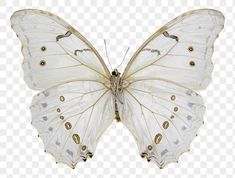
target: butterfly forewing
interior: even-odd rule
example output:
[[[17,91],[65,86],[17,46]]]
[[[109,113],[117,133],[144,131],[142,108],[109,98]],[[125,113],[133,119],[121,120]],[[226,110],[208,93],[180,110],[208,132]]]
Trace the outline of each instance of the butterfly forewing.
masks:
[[[110,74],[105,64],[99,54],[89,42],[78,32],[71,26],[63,20],[56,16],[48,12],[37,10],[32,10],[22,10],[14,13],[11,18],[12,28],[17,34],[22,43],[22,51],[24,58],[22,66],[24,71],[24,77],[27,84],[33,89],[40,90],[71,81],[76,80],[94,80],[103,82],[109,79]]]
[[[213,44],[219,33],[222,29],[224,24],[224,16],[218,11],[206,9],[196,10],[188,12],[176,18],[168,23],[150,37],[137,51],[133,56],[126,68],[122,78],[130,81],[147,78],[158,79],[158,78],[163,79],[180,84],[186,87],[199,90],[205,88],[210,83],[213,66],[211,59],[213,48]]]

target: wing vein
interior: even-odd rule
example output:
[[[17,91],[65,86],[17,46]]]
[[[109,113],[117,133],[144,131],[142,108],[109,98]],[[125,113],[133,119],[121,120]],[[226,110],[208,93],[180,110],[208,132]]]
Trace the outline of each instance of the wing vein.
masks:
[[[172,103],[170,101],[162,97],[155,95],[148,93],[150,92],[145,92],[145,91],[134,88],[130,88],[133,89],[134,89],[134,90],[149,94],[153,97],[155,97],[163,100],[169,103]],[[179,106],[183,108],[187,111],[191,113],[192,115],[193,113],[191,111],[182,105],[175,103],[176,106]],[[163,106],[165,105],[161,105],[159,101],[159,105]]]
[[[138,100],[132,93],[127,90],[128,93],[138,102],[140,106],[142,106],[148,110],[152,113],[155,119],[158,124],[159,127],[166,138],[166,139],[168,143],[169,147],[171,146],[168,139],[165,134],[160,125],[156,117],[155,116],[155,112],[154,112],[138,101]],[[172,150],[170,151],[173,153],[174,153]],[[175,154],[172,155],[175,157]]]
[[[161,104],[160,105],[160,101],[158,104],[168,111],[173,115],[176,115],[183,123],[189,127],[187,123],[183,120],[184,119],[180,117],[179,114],[173,112],[168,108]],[[141,103],[144,107],[145,106],[145,108],[148,108],[148,110],[149,110],[154,113],[163,117],[167,117],[161,114],[162,113],[157,113],[149,109],[148,107],[144,105]],[[191,114],[195,114],[191,112],[191,111],[187,111],[190,112]],[[177,104],[175,104],[178,106],[181,106]]]
[[[78,59],[76,58],[72,55],[66,50],[65,49],[63,46],[58,43],[57,43],[65,52],[66,53],[73,59],[76,61],[80,63],[86,67],[92,70],[101,75],[105,78],[108,79],[108,77],[96,70],[91,67],[90,67],[82,62]]]
[[[130,74],[125,77],[125,79],[127,79],[131,76],[140,71],[152,65],[153,64],[166,56],[178,43],[177,41],[166,53],[167,54],[165,54],[158,58],[155,59],[157,60],[155,60],[149,64],[141,68]]]
[[[104,90],[106,88],[102,88],[102,89],[97,90],[85,93],[80,96],[75,97],[69,100],[67,100],[64,102],[59,104],[54,107],[46,108],[48,109],[44,110],[45,111],[41,113],[43,114],[58,107],[66,104],[70,102],[78,99],[79,98],[83,98],[85,95],[97,92],[98,91]],[[73,108],[69,107],[69,110],[66,111],[68,111]],[[62,112],[61,114],[63,114]]]
[[[73,116],[72,117],[79,115],[81,116],[78,118],[81,118],[82,114],[83,114],[88,110],[96,105],[96,104],[105,94],[105,92],[106,94],[108,90],[106,90],[96,101],[95,103],[90,106],[82,112],[80,112],[80,113]],[[57,133],[61,127],[64,123],[63,121],[58,127],[56,131],[53,135],[48,142],[48,143],[51,142],[51,141]],[[65,119],[65,121],[69,119],[71,119],[71,117],[67,119]],[[81,119],[77,119],[76,123],[79,122],[77,121]]]

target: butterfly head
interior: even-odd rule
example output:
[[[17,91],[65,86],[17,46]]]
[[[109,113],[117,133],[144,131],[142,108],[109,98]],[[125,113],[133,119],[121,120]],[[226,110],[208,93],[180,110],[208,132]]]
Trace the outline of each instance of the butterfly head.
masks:
[[[112,72],[112,76],[118,77],[119,75],[120,77],[120,72],[116,69],[115,68]]]

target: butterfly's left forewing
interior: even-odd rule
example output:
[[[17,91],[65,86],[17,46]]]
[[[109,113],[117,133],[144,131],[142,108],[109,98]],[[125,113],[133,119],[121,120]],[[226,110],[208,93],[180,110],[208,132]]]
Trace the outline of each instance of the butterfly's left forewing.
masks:
[[[90,80],[102,82],[106,80],[109,80],[110,74],[102,58],[96,50],[81,34],[65,21],[57,16],[48,12],[37,10],[28,9],[24,10],[16,11],[11,18],[12,27],[15,32],[22,43],[22,51],[24,58],[22,65],[24,72],[24,78],[29,87],[36,90],[42,90],[57,85],[75,80]]]

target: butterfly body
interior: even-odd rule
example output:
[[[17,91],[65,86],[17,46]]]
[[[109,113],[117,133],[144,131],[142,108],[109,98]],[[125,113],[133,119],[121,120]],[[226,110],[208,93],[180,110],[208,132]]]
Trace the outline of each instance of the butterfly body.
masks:
[[[33,9],[16,11],[11,18],[12,27],[21,41],[24,58],[22,66],[24,73],[24,79],[30,88],[41,91],[33,99],[31,104],[32,124],[38,131],[39,136],[43,141],[46,152],[50,153],[55,157],[57,162],[63,162],[73,168],[79,162],[93,156],[98,141],[102,134],[114,120],[121,121],[129,130],[136,141],[141,157],[154,162],[161,168],[171,162],[177,162],[181,154],[189,150],[190,145],[198,130],[203,123],[205,108],[202,97],[196,92],[206,88],[210,82],[213,65],[211,58],[213,51],[213,44],[224,25],[224,17],[221,12],[211,9],[200,9],[187,12],[172,20],[157,31],[142,44],[130,60],[122,74],[116,69],[110,72],[99,54],[89,41],[70,25],[59,17],[51,13]]]
[[[122,83],[121,76],[120,72],[116,69],[114,69],[114,71],[112,73],[110,81],[111,85],[111,88],[114,99],[115,114],[115,118],[117,121],[118,123],[121,120],[120,117],[119,113],[118,108],[117,102],[120,101],[118,102],[122,103],[122,90],[123,92]]]

